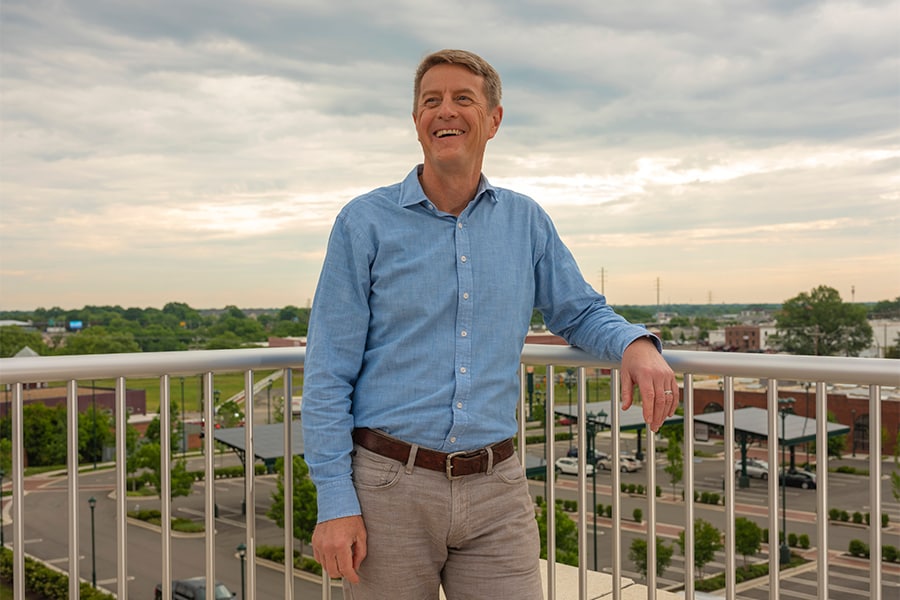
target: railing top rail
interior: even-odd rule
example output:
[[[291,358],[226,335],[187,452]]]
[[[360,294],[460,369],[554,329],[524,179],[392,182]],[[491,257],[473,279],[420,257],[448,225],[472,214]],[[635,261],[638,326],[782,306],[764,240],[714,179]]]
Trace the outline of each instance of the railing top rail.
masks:
[[[151,377],[166,374],[177,376],[195,375],[208,372],[226,372],[303,367],[306,349],[302,347],[286,347],[282,348],[267,348],[137,353],[6,358],[0,360],[0,384],[50,381],[102,379],[120,377]]]
[[[664,356],[673,369],[679,373],[709,374],[744,377],[817,381],[866,385],[900,386],[900,361],[888,359],[842,357],[826,357],[739,353],[665,350]],[[533,344],[527,344],[523,350],[522,361],[527,364],[547,364],[609,368],[619,366],[614,363],[600,362],[584,351],[573,347]]]
[[[25,383],[49,381],[101,379],[120,377],[149,377],[167,374],[174,376],[204,373],[302,367],[307,349],[301,347],[226,350],[207,350],[195,351],[7,358],[0,360],[0,384]],[[889,359],[802,356],[666,350],[663,355],[676,372],[762,378],[803,380],[866,385],[900,386],[900,362]],[[586,352],[573,347],[536,344],[525,344],[521,361],[527,364],[549,364],[609,368],[618,367],[617,363],[599,361]]]

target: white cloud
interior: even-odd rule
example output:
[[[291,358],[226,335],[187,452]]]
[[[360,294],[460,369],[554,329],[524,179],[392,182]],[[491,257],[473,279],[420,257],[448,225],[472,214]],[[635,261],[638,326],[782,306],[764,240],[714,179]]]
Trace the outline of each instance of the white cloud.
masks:
[[[340,206],[360,192],[401,179],[420,156],[409,115],[413,69],[424,53],[443,47],[469,47],[492,61],[504,77],[505,122],[489,146],[485,170],[492,182],[531,194],[548,209],[591,281],[605,269],[611,302],[653,303],[657,276],[672,302],[739,301],[780,301],[815,285],[856,286],[858,300],[898,297],[898,173],[896,1],[616,3],[512,1],[464,2],[436,5],[406,0],[340,3],[229,0],[215,7],[193,0],[130,4],[104,0],[68,3],[11,0],[4,3],[0,113],[0,309],[111,303],[158,306],[175,299],[198,306],[303,304],[312,294],[331,222]]]

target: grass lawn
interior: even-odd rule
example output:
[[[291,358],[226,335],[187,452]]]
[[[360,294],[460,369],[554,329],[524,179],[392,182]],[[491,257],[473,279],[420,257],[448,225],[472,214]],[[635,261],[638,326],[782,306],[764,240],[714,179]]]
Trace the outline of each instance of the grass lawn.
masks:
[[[176,376],[170,378],[170,400],[180,409],[182,401],[182,380],[184,406],[188,412],[197,412],[201,411],[202,375],[182,377]],[[126,383],[128,390],[144,390],[146,394],[146,408],[148,413],[159,413],[160,391],[160,378],[129,378]],[[213,387],[220,392],[219,397],[220,402],[227,400],[244,389],[244,376],[243,372],[215,374]],[[276,382],[272,389],[272,401],[283,395],[283,384],[280,380]],[[93,380],[97,387],[115,388],[115,379]],[[259,371],[254,373],[254,383],[269,375],[274,371]],[[299,385],[303,382],[299,374],[295,373],[294,384]]]

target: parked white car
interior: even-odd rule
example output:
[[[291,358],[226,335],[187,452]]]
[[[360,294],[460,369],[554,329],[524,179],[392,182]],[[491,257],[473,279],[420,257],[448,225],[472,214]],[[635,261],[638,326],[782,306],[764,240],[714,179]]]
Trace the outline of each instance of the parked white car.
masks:
[[[578,459],[571,457],[561,457],[555,461],[555,471],[558,473],[563,473],[567,474],[578,475]],[[586,474],[591,476],[594,472],[594,466],[589,463],[586,466]]]

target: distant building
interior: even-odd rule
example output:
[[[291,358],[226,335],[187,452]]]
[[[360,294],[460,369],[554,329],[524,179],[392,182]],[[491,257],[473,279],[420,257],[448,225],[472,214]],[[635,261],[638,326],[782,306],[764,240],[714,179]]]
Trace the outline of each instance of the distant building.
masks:
[[[86,411],[93,405],[114,415],[116,394],[115,389],[97,387],[93,388],[79,386],[77,393],[77,409],[79,413]],[[67,404],[67,387],[46,387],[46,384],[38,384],[42,387],[29,388],[23,389],[23,404],[41,403],[49,407]],[[146,415],[146,394],[144,390],[126,390],[125,404],[127,412],[131,415]],[[0,419],[9,416],[10,412],[12,391],[11,386],[7,385],[0,400]]]
[[[760,327],[756,326],[742,325],[737,326],[730,326],[725,328],[725,350],[744,352],[756,352],[760,351],[762,347],[760,341]]]
[[[307,337],[268,337],[268,347],[306,347]]]

